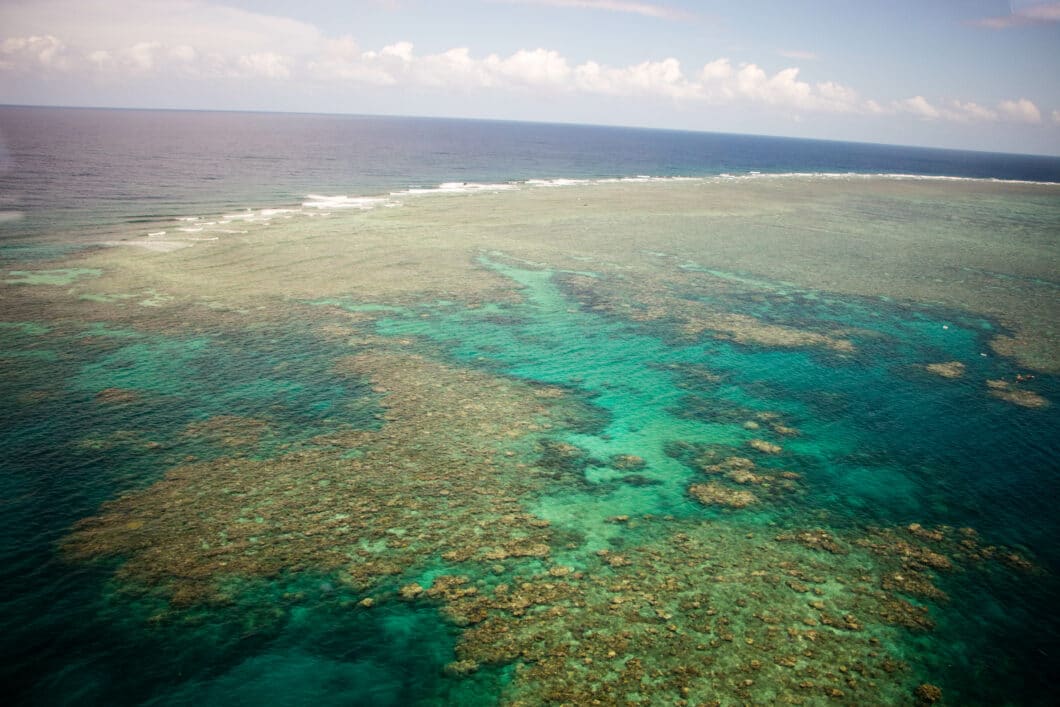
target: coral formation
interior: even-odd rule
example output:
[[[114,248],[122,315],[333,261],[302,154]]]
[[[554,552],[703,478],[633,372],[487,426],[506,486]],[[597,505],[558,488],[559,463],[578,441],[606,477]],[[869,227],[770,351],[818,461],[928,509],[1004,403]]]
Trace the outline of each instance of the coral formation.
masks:
[[[925,370],[936,375],[944,378],[953,379],[961,378],[965,374],[966,366],[962,362],[956,361],[945,362],[928,364],[924,366]]]
[[[612,467],[619,470],[628,471],[638,471],[643,469],[648,465],[642,457],[631,454],[619,454],[611,457],[609,462]]]
[[[651,280],[619,277],[596,278],[579,275],[564,275],[562,281],[567,290],[587,307],[594,311],[624,316],[636,321],[670,323],[675,334],[687,338],[697,338],[706,332],[717,339],[748,345],[793,348],[822,348],[838,353],[853,353],[856,347],[849,339],[762,320],[746,314],[718,311],[716,305],[705,299],[688,297],[685,293],[697,290],[703,292],[723,292],[728,288],[714,277],[692,271],[658,271]]]
[[[210,442],[224,447],[235,448],[243,448],[255,446],[269,430],[267,421],[231,415],[220,415],[188,424],[184,431],[184,436]]]
[[[915,689],[914,694],[918,705],[929,705],[937,703],[941,701],[943,696],[941,688],[934,685],[925,683],[920,685]]]
[[[105,504],[99,515],[82,521],[63,544],[69,557],[123,556],[119,576],[146,587],[160,587],[178,603],[201,600],[225,601],[225,575],[269,576],[305,568],[336,572],[351,587],[368,588],[420,561],[439,556],[452,560],[545,557],[549,552],[550,527],[524,512],[517,498],[537,488],[539,476],[501,451],[549,425],[550,408],[562,408],[565,399],[527,386],[403,353],[375,352],[339,360],[337,370],[372,381],[381,394],[385,423],[378,431],[351,431],[316,440],[320,448],[263,460],[227,458],[178,466],[152,486]],[[207,421],[211,429],[246,428],[247,422],[231,419]],[[363,452],[355,458],[342,458],[349,448]]]
[[[987,385],[991,395],[997,398],[1022,407],[1031,408],[1044,408],[1049,406],[1049,400],[1037,393],[1017,386],[1009,381],[997,379],[987,381]]]
[[[780,454],[784,449],[780,446],[761,439],[753,439],[747,442],[747,445],[754,449],[765,454]]]
[[[778,467],[797,464],[806,439],[791,443],[788,453],[775,441],[801,433],[778,414],[758,411],[745,397],[714,395],[739,383],[739,375],[714,373],[697,364],[667,364],[689,396],[680,405],[684,419],[736,425],[727,447],[675,441],[665,451],[707,482],[671,481],[685,517],[654,519],[617,507],[601,540],[527,511],[544,492],[560,496],[584,480],[590,466],[625,472],[621,493],[645,493],[635,484],[657,484],[654,456],[632,445],[610,447],[597,458],[565,437],[581,414],[563,388],[527,383],[469,368],[441,355],[425,356],[411,333],[384,340],[364,333],[379,315],[320,305],[318,333],[357,348],[335,367],[351,379],[369,383],[381,407],[378,429],[345,430],[312,439],[314,447],[265,460],[236,457],[274,432],[266,420],[220,415],[189,424],[183,436],[224,446],[228,458],[178,465],[154,485],[126,493],[77,526],[63,547],[73,559],[113,557],[122,586],[157,590],[176,605],[233,600],[232,578],[277,578],[312,570],[351,594],[350,611],[386,612],[388,601],[412,611],[437,609],[458,635],[457,655],[443,669],[451,678],[464,678],[492,666],[515,665],[504,699],[511,704],[867,703],[940,700],[920,666],[902,663],[905,633],[931,631],[947,573],[988,566],[1033,573],[1034,564],[1018,552],[981,545],[972,531],[917,526],[862,531],[814,515],[780,519],[776,528],[749,519],[776,513],[782,494],[807,493],[801,475]],[[601,277],[563,273],[555,277],[585,309],[646,327],[684,345],[769,354],[756,348],[811,349],[785,355],[851,361],[865,333],[817,322],[810,325],[764,307],[748,307],[740,287],[693,269],[593,262]],[[306,266],[291,288],[317,297],[319,288],[379,295],[388,305],[421,305],[435,294],[467,304],[487,299],[512,303],[523,297],[518,290],[449,247],[437,269],[419,253],[414,271],[431,282],[421,287],[402,262],[414,251],[397,249],[355,285],[325,283]],[[1023,406],[1047,405],[1041,396],[1003,381],[990,383],[992,395]],[[259,289],[276,288],[260,273],[241,282],[229,305],[257,305]],[[200,321],[239,323],[243,317],[204,307]],[[723,515],[727,527],[701,519],[720,515],[688,501],[746,511]],[[954,362],[924,366],[933,374],[949,377],[963,365]],[[505,327],[518,320],[500,309],[482,316]],[[99,403],[128,403],[137,399],[102,390]],[[263,238],[253,246],[268,258],[280,257]],[[195,278],[190,275],[171,286],[194,292]],[[395,317],[433,317],[423,306]],[[163,315],[139,315],[149,326],[163,326]],[[812,482],[813,466],[795,466]],[[811,420],[798,417],[800,428],[816,430]],[[101,311],[102,303],[84,303],[85,311]]]
[[[140,395],[138,391],[114,387],[101,390],[96,394],[95,398],[98,403],[111,405],[126,404],[136,402],[140,399]]]
[[[704,484],[694,484],[689,487],[688,491],[696,500],[705,505],[721,506],[739,509],[744,508],[757,502],[757,498],[751,491],[732,489],[717,483],[712,482]]]
[[[478,582],[479,591],[469,592],[466,578],[440,577],[426,594],[465,629],[457,649],[457,663],[473,670],[483,665],[516,663],[514,678],[504,701],[510,704],[653,704],[673,701],[679,704],[708,704],[720,701],[800,703],[830,700],[850,704],[899,702],[918,685],[908,665],[886,648],[898,630],[930,628],[922,610],[879,588],[879,578],[868,571],[857,547],[837,560],[814,557],[814,550],[790,550],[783,542],[758,541],[736,527],[704,523],[654,524],[648,521],[645,543],[625,548],[620,555],[603,550],[580,571],[534,571],[490,587]]]

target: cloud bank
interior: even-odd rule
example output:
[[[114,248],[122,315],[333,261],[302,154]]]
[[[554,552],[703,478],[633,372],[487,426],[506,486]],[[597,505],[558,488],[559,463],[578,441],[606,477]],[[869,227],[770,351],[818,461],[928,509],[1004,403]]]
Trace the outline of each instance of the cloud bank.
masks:
[[[925,120],[943,120],[962,123],[989,122],[1007,122],[1029,124],[1038,124],[1042,122],[1041,112],[1033,102],[1025,98],[1014,100],[1003,100],[994,107],[985,107],[973,102],[964,102],[952,100],[934,104],[920,95],[892,103],[891,107],[895,112],[906,113]]]
[[[521,49],[508,55],[477,54],[465,46],[421,55],[410,42],[398,42],[376,49],[364,48],[350,36],[331,37],[307,23],[212,4],[203,0],[143,0],[118,7],[104,0],[82,0],[75,6],[68,0],[9,0],[0,9],[0,80],[6,74],[45,80],[63,75],[104,83],[175,78],[206,81],[251,80],[266,82],[307,82],[333,87],[388,87],[458,92],[507,91],[543,96],[598,96],[660,100],[680,104],[757,106],[792,118],[804,113],[908,116],[923,121],[1042,123],[1042,112],[1029,98],[1015,98],[990,106],[953,99],[931,101],[923,96],[882,102],[860,96],[855,89],[833,81],[804,81],[797,66],[771,72],[756,64],[721,58],[687,69],[676,57],[664,57],[618,67],[590,60],[574,64],[558,51],[544,48]],[[518,0],[644,14],[667,11],[659,4],[620,0]]]

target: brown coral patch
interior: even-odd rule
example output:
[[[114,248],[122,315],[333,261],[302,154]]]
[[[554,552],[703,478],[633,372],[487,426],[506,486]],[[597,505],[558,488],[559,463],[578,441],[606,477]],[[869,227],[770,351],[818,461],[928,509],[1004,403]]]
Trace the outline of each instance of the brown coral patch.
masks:
[[[96,402],[103,404],[111,405],[126,404],[136,402],[140,400],[140,395],[138,391],[128,389],[111,387],[99,391],[95,396]]]
[[[914,523],[903,528],[877,529],[856,540],[855,544],[875,554],[881,570],[880,587],[888,592],[940,601],[944,601],[949,597],[935,585],[941,574],[996,564],[1023,572],[1033,572],[1037,570],[1030,560],[1009,549],[981,545],[975,532],[967,528],[958,530],[945,526],[929,529]],[[891,605],[903,625],[916,626],[929,622],[922,607],[902,606],[903,599],[896,598]]]
[[[1035,392],[1017,387],[1008,381],[1000,380],[988,380],[987,384],[990,394],[997,398],[1021,407],[1032,408],[1044,408],[1050,405],[1049,400]]]
[[[541,477],[502,452],[547,424],[553,409],[563,409],[565,398],[539,397],[531,386],[472,371],[453,368],[415,354],[382,352],[344,358],[336,368],[386,389],[381,401],[385,423],[378,431],[353,430],[314,440],[318,448],[266,460],[230,458],[178,466],[153,485],[104,504],[99,514],[80,522],[63,544],[68,558],[123,557],[118,575],[138,586],[159,587],[176,601],[224,600],[223,578],[232,575],[258,577],[305,569],[337,572],[344,582],[364,589],[431,557],[481,558],[493,547],[513,557],[547,557],[551,535],[548,525],[524,512],[517,498],[540,487]],[[342,459],[342,451],[355,448],[361,452],[356,458]],[[236,423],[222,420],[222,430]]]
[[[784,449],[780,446],[761,439],[752,439],[746,444],[757,451],[767,454],[780,454]]]
[[[687,336],[694,337],[704,332],[711,332],[715,337],[730,340],[737,343],[786,348],[819,347],[843,353],[853,352],[855,348],[851,340],[832,337],[788,326],[766,323],[756,318],[740,314],[728,313],[704,314],[690,316],[680,330]]]
[[[961,378],[964,374],[966,370],[966,366],[962,362],[956,361],[945,362],[928,364],[924,366],[925,370],[933,374],[944,378],[951,379]]]
[[[803,549],[751,541],[741,529],[713,524],[677,522],[677,530],[654,526],[662,535],[617,553],[601,550],[582,572],[560,574],[544,570],[484,592],[466,593],[466,584],[439,579],[427,593],[450,616],[480,618],[462,632],[455,657],[469,666],[516,664],[512,680],[501,699],[505,704],[614,704],[811,703],[842,698],[850,704],[878,703],[912,693],[918,676],[896,655],[890,655],[878,637],[911,626],[920,610],[873,588],[873,578],[864,576],[864,557],[821,559]]]
[[[704,484],[694,484],[688,487],[688,491],[696,500],[705,505],[720,506],[739,509],[744,508],[757,502],[756,496],[751,491],[732,489],[717,483],[712,482]]]
[[[844,546],[839,544],[830,533],[819,529],[808,531],[782,534],[775,537],[778,542],[795,542],[811,549],[820,550],[836,555],[844,555],[849,552]]]
[[[595,278],[573,275],[564,278],[563,283],[573,295],[594,310],[643,322],[665,322],[673,326],[676,333],[683,337],[694,338],[704,334],[743,345],[753,345],[792,348],[823,348],[839,353],[849,353],[855,350],[854,344],[848,339],[781,324],[770,323],[749,315],[719,311],[706,302],[687,298],[679,293],[691,287],[707,292],[724,290],[726,286],[716,279],[700,273],[662,270],[654,272],[652,278]]]
[[[619,470],[632,471],[638,471],[643,469],[648,465],[642,457],[631,454],[619,454],[611,457],[609,462],[612,467]]]
[[[198,439],[223,446],[236,448],[253,446],[258,444],[269,429],[268,423],[262,420],[230,415],[221,415],[188,424],[184,431],[184,436]]]

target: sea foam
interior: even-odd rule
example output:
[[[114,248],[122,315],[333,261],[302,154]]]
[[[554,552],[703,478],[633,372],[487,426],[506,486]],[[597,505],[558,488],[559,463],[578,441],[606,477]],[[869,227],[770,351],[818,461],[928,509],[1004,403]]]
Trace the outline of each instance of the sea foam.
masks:
[[[243,234],[248,231],[229,228],[232,223],[267,225],[275,218],[289,219],[300,217],[326,217],[335,211],[369,211],[379,208],[400,208],[405,198],[416,197],[488,194],[526,189],[576,187],[591,187],[600,185],[635,184],[697,183],[712,184],[732,182],[782,180],[830,181],[859,181],[863,180],[1013,183],[1056,186],[1054,183],[940,175],[922,175],[902,173],[826,172],[764,172],[753,170],[743,173],[723,173],[711,176],[676,176],[638,175],[618,177],[583,178],[535,178],[501,183],[493,182],[444,182],[431,187],[414,186],[383,195],[307,194],[300,204],[290,207],[269,207],[226,213],[213,220],[206,220],[207,216],[190,216],[176,217],[170,228],[188,236],[169,239],[187,246],[196,241],[217,239],[191,238],[190,234],[208,233],[229,234]],[[148,232],[147,237],[155,238],[166,236],[167,230]],[[125,240],[127,244],[142,245]]]

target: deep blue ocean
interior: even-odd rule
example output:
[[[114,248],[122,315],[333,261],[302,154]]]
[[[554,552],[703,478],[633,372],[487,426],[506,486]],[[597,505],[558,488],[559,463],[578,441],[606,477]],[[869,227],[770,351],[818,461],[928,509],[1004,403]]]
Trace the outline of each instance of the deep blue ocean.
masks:
[[[1059,231],[1060,158],[739,135],[586,126],[398,117],[0,107],[0,677],[10,701],[30,705],[412,705],[601,704],[931,704],[921,682],[941,684],[947,704],[1050,704],[1056,696],[1060,639],[1056,497],[1060,490],[1060,381],[1052,368],[993,352],[993,337],[1015,330],[982,302],[942,303],[905,294],[839,294],[810,272],[798,283],[715,266],[706,243],[693,259],[659,251],[671,242],[652,219],[689,202],[638,201],[642,237],[611,249],[609,216],[639,194],[637,178],[779,175],[906,175],[901,181],[777,180],[777,199],[755,178],[752,196],[713,222],[721,233],[831,231],[881,239],[914,231],[926,253],[939,240],[1013,239],[996,263],[930,270],[909,253],[908,282],[983,277],[999,294],[1024,293],[1048,328],[1060,283],[1038,265],[1057,261]],[[418,290],[415,276],[454,265],[430,249],[474,220],[526,235],[529,258],[479,247],[453,258],[464,281]],[[561,190],[523,188],[537,179],[616,189],[605,207],[565,201]],[[402,209],[301,207],[419,191],[442,195]],[[552,226],[603,230],[602,246],[538,246]],[[879,269],[850,240],[835,247],[869,278]],[[505,282],[511,296],[483,302],[475,278]],[[413,284],[375,293],[372,267]],[[684,181],[662,179],[651,188],[693,189]],[[98,247],[129,239],[147,247]]]
[[[708,176],[729,173],[876,173],[1060,182],[1060,158],[771,137],[612,127],[447,119],[329,115],[0,107],[0,210],[24,214],[23,220],[3,224],[3,240],[124,223],[144,223],[241,208],[275,207],[301,203],[308,194],[373,195],[452,182],[493,183],[534,179]]]

